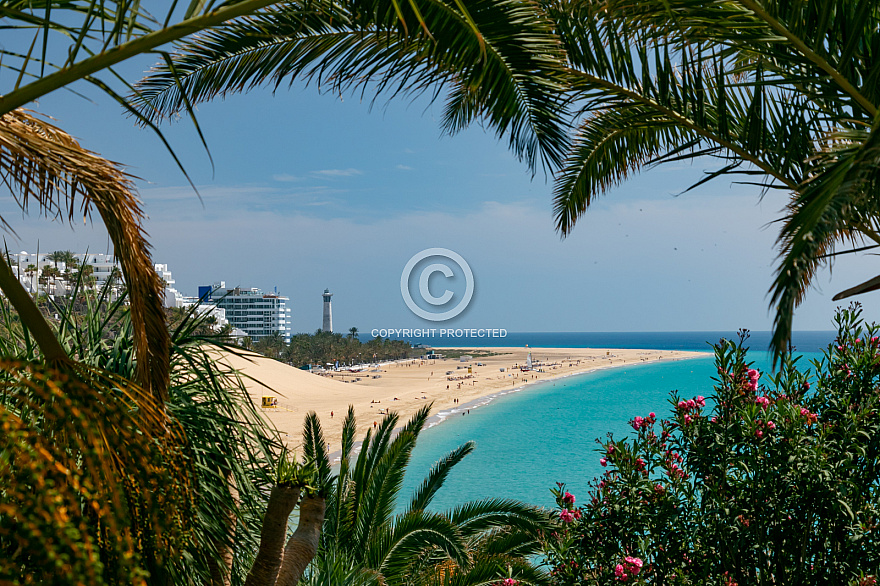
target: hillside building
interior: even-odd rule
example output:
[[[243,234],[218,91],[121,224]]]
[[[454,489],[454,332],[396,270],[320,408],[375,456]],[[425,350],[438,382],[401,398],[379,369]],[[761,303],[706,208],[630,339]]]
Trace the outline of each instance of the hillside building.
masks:
[[[292,333],[291,309],[286,306],[290,299],[274,293],[264,293],[258,288],[227,288],[225,282],[221,281],[210,286],[200,286],[198,292],[198,300],[201,305],[209,304],[225,310],[225,318],[233,327],[244,331],[255,342],[276,332],[281,334],[285,342],[289,344]]]

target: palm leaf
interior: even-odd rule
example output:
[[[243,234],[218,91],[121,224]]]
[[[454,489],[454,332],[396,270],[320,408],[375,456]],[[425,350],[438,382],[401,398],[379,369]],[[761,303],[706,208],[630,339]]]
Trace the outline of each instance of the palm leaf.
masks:
[[[133,195],[131,178],[121,171],[118,166],[85,149],[66,132],[22,110],[4,114],[0,121],[0,178],[14,194],[20,207],[26,212],[33,201],[41,213],[73,222],[76,217],[88,218],[93,205],[98,211],[113,243],[129,290],[134,328],[135,344],[138,351],[138,381],[161,401],[167,397],[169,359],[168,334],[165,326],[161,282],[152,265],[148,245],[141,224],[143,216],[139,200]]]
[[[279,6],[206,33],[181,46],[173,58],[173,68],[159,65],[138,87],[132,99],[146,116],[157,119],[174,115],[189,102],[194,104],[230,92],[242,91],[266,83],[277,85],[300,78],[315,80],[320,88],[335,92],[356,91],[389,91],[391,95],[432,93],[436,99],[442,86],[450,88],[442,127],[453,133],[481,117],[500,135],[508,135],[511,149],[534,167],[539,157],[550,165],[559,163],[565,138],[560,71],[561,53],[550,22],[537,6],[529,2],[478,0],[448,4],[439,0],[411,0],[407,4],[386,0],[359,0],[353,2]]]
[[[413,496],[408,511],[424,510],[427,509],[436,493],[441,488],[453,467],[459,463],[468,455],[473,452],[476,446],[474,442],[470,441],[460,446],[448,454],[438,462],[434,466],[426,477],[421,485]]]

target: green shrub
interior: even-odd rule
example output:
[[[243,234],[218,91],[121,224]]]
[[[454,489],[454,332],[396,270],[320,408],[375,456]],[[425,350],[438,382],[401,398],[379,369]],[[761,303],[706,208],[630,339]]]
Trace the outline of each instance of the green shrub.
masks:
[[[775,375],[757,372],[747,360],[746,331],[737,342],[722,340],[715,348],[717,374],[712,395],[683,399],[673,393],[671,418],[659,421],[653,412],[632,419],[634,438],[602,442],[600,463],[608,469],[594,484],[583,506],[576,509],[573,496],[561,484],[553,491],[558,501],[558,529],[545,541],[545,553],[556,584],[648,583],[653,584],[874,584],[880,558],[878,519],[880,476],[880,342],[877,325],[864,325],[858,304],[837,314],[838,337],[811,369],[800,369],[798,358],[786,358]]]

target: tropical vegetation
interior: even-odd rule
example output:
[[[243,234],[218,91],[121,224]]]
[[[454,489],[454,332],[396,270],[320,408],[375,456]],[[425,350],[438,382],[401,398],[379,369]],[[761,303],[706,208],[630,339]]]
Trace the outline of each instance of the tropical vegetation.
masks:
[[[570,495],[561,484],[556,490],[560,529],[546,541],[546,553],[556,585],[619,583],[650,584],[822,584],[875,585],[880,564],[880,418],[880,327],[862,321],[860,307],[854,306],[837,314],[838,336],[819,359],[807,366],[788,355],[776,374],[760,373],[749,363],[745,334],[737,341],[723,341],[714,348],[717,370],[714,388],[704,396],[672,397],[669,417],[663,420],[653,413],[641,413],[632,418],[633,437],[601,440],[597,459],[607,469],[587,494]]]
[[[111,299],[109,282],[97,295],[83,296],[85,307],[61,300],[47,311],[60,317],[49,321],[60,345],[81,369],[80,377],[64,379],[60,373],[40,363],[38,348],[7,300],[0,304],[4,332],[0,342],[4,363],[0,404],[4,427],[4,457],[0,464],[0,578],[16,583],[46,582],[63,583],[179,583],[193,577],[210,584],[213,575],[242,574],[259,535],[266,491],[272,482],[271,468],[281,442],[249,401],[241,376],[204,351],[203,340],[193,336],[200,324],[191,316],[172,332],[167,412],[157,412],[130,381],[136,372],[130,308],[123,298]],[[233,539],[240,548],[234,565],[230,556]]]
[[[880,31],[880,6],[870,0],[794,2],[782,0],[543,0],[531,3],[468,0],[454,3],[382,0],[364,1],[334,2],[332,24],[304,20],[295,3],[275,7],[256,17],[237,20],[204,36],[184,42],[168,63],[142,81],[134,101],[145,117],[155,122],[185,110],[190,104],[264,84],[311,80],[328,91],[388,92],[392,96],[450,88],[442,128],[454,132],[481,115],[498,134],[509,134],[511,148],[534,166],[539,157],[556,176],[554,201],[558,231],[567,236],[595,199],[645,167],[682,161],[717,161],[717,166],[691,188],[720,177],[739,177],[763,191],[780,190],[790,195],[778,239],[780,259],[770,301],[776,312],[773,346],[778,358],[787,349],[795,307],[802,301],[820,265],[831,261],[842,243],[880,245],[880,228],[874,199],[878,108],[876,38]],[[879,276],[841,293],[840,297],[880,288]]]
[[[339,470],[328,492],[326,514],[317,555],[303,583],[313,586],[429,586],[479,586],[499,583],[506,578],[524,586],[547,584],[547,576],[531,561],[540,549],[540,538],[553,526],[546,511],[514,501],[494,499],[466,503],[445,512],[430,511],[432,501],[453,468],[475,449],[473,442],[467,442],[439,460],[429,472],[405,506],[400,493],[412,452],[429,416],[429,407],[424,407],[394,434],[400,419],[392,412],[364,436],[357,458],[353,460],[356,424],[354,412],[350,407],[344,422]]]
[[[0,2],[0,16],[12,41],[0,47],[7,82],[0,90],[0,175],[22,209],[71,221],[98,211],[120,261],[129,305],[104,293],[83,296],[88,318],[73,317],[74,302],[57,308],[64,317],[51,321],[0,258],[3,322],[0,364],[0,579],[23,583],[296,583],[315,559],[305,579],[315,584],[483,584],[545,581],[527,560],[542,537],[558,584],[647,581],[669,583],[867,583],[877,565],[877,331],[853,310],[840,316],[840,338],[810,375],[786,354],[793,314],[822,263],[831,261],[841,243],[880,245],[876,191],[880,9],[876,2],[753,0],[431,0],[360,0],[275,3],[271,0],[194,1],[155,18],[137,2],[20,2]],[[720,372],[713,396],[676,401],[672,418],[659,424],[653,414],[633,418],[637,438],[604,444],[603,463],[612,467],[583,508],[560,486],[558,530],[548,534],[539,513],[516,503],[480,502],[442,514],[425,511],[439,483],[467,446],[437,465],[402,515],[391,514],[397,486],[426,414],[420,414],[393,440],[391,416],[368,438],[352,468],[353,434],[346,435],[343,470],[332,479],[317,417],[307,419],[304,464],[288,459],[243,394],[240,376],[214,361],[186,316],[169,330],[131,176],[25,105],[79,81],[103,92],[161,137],[157,122],[184,112],[196,123],[193,105],[224,93],[308,79],[327,91],[446,96],[442,127],[451,133],[481,119],[531,166],[555,172],[557,228],[567,235],[597,197],[645,166],[710,157],[719,163],[701,182],[736,174],[763,190],[778,189],[792,196],[779,233],[780,261],[770,298],[776,312],[773,344],[781,369],[768,386],[748,364],[742,344],[723,343],[716,352]],[[287,361],[354,360],[359,341],[351,337],[296,341]],[[132,87],[114,67],[149,52],[161,63],[142,83]],[[284,548],[289,515],[299,505],[301,523]],[[880,288],[878,276],[839,294],[845,296]],[[29,278],[58,278],[35,267],[24,267]],[[66,275],[89,288],[87,268]],[[184,38],[173,56],[162,48]]]
[[[340,333],[326,332],[319,329],[313,334],[302,333],[293,335],[289,343],[285,343],[283,337],[279,334],[267,336],[252,345],[252,350],[299,368],[307,367],[311,365],[321,367],[328,365],[342,364],[349,365],[407,358],[415,354],[410,342],[379,337],[363,342],[353,335],[344,336]]]

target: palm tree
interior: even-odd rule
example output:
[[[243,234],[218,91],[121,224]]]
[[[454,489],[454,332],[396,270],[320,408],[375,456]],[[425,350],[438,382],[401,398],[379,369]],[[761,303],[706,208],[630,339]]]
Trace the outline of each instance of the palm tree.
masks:
[[[78,262],[73,252],[69,250],[65,250],[63,251],[55,251],[47,255],[47,259],[54,263],[55,268],[58,268],[58,262],[63,263],[67,266],[70,267],[74,266]]]
[[[595,199],[644,167],[703,157],[716,158],[718,167],[695,185],[721,177],[738,176],[764,190],[775,189],[791,194],[791,202],[782,221],[778,240],[780,260],[771,293],[771,305],[776,311],[772,344],[777,357],[788,348],[793,310],[803,299],[818,266],[833,259],[836,247],[843,242],[880,244],[880,208],[872,194],[877,169],[877,116],[880,99],[876,77],[880,36],[880,5],[874,2],[751,0],[692,2],[688,0],[546,0],[567,51],[572,100],[582,105],[581,117],[569,154],[555,186],[555,208],[558,231],[567,236]],[[880,277],[840,294],[834,299],[880,287]]]
[[[554,200],[558,230],[566,236],[597,197],[644,167],[701,157],[717,158],[719,166],[696,185],[724,176],[740,176],[764,189],[780,189],[792,195],[778,239],[780,259],[770,301],[776,312],[772,345],[777,355],[787,348],[794,309],[802,301],[819,265],[832,260],[842,242],[880,244],[880,207],[871,195],[876,177],[878,142],[874,123],[880,106],[876,69],[876,39],[880,33],[880,6],[873,2],[725,0],[699,3],[688,0],[541,0],[540,6],[470,0],[448,5],[413,2],[399,9],[396,2],[338,3],[331,27],[317,27],[293,12],[267,11],[267,17],[238,21],[182,45],[171,66],[161,67],[142,84],[137,106],[154,121],[173,114],[194,103],[228,92],[305,77],[334,92],[360,88],[408,92],[450,84],[453,98],[445,113],[444,129],[456,130],[481,113],[498,132],[510,131],[512,149],[533,163],[538,150],[552,167],[559,161],[558,150],[570,129],[560,105],[561,96],[580,109],[573,138],[557,175]],[[880,288],[880,276],[840,293],[837,298]],[[512,65],[504,73],[494,70],[496,59]],[[475,55],[487,56],[475,66]]]
[[[358,328],[356,327],[351,327],[349,330],[348,338],[352,340],[358,339]]]
[[[433,499],[453,468],[475,448],[472,442],[464,444],[439,461],[430,471],[404,508],[399,505],[400,490],[413,449],[429,415],[430,407],[424,407],[394,436],[399,417],[393,413],[387,415],[376,429],[367,431],[356,461],[352,462],[356,424],[353,408],[349,409],[343,424],[342,454],[338,472],[327,497],[327,509],[317,556],[306,578],[306,585],[327,586],[341,584],[382,584],[388,586],[435,584],[486,585],[500,582],[510,571],[521,584],[546,584],[547,577],[529,563],[528,558],[538,551],[540,533],[549,527],[549,519],[544,511],[513,501],[492,499],[464,504],[450,511],[439,513],[429,511]]]
[[[24,272],[27,276],[30,282],[30,285],[36,293],[36,288],[34,285],[34,276],[37,274],[38,270],[37,266],[33,264],[28,264],[25,269]]]
[[[181,456],[185,437],[168,409],[171,361],[160,288],[142,226],[143,214],[130,177],[117,165],[89,150],[64,131],[23,106],[77,81],[87,81],[136,114],[128,101],[112,88],[113,80],[123,80],[113,66],[191,34],[269,5],[274,0],[244,0],[193,2],[179,11],[175,3],[165,18],[155,18],[133,1],[78,3],[49,0],[38,5],[5,2],[0,12],[11,40],[0,48],[0,58],[10,75],[0,93],[0,176],[24,212],[35,205],[40,213],[72,222],[97,210],[106,228],[129,288],[133,351],[126,376],[91,365],[59,339],[3,258],[0,262],[0,287],[10,310],[5,330],[27,332],[0,355],[2,391],[0,449],[16,466],[0,466],[4,535],[13,535],[13,543],[1,536],[0,575],[61,583],[144,583],[141,560],[175,560],[196,519],[191,507],[193,478],[189,460]],[[11,533],[5,530],[10,519],[17,523]],[[60,61],[50,59],[49,44]],[[15,46],[14,39],[26,39],[24,46]]]
[[[171,118],[195,104],[230,92],[241,91],[263,84],[276,86],[299,79],[314,80],[321,90],[336,93],[348,91],[388,91],[390,95],[428,93],[436,99],[444,88],[449,91],[441,127],[454,133],[480,118],[508,141],[512,150],[533,168],[539,163],[558,165],[566,142],[561,74],[563,61],[559,40],[553,35],[552,23],[538,4],[522,0],[431,0],[348,0],[341,2],[296,2],[270,7],[258,15],[237,20],[180,45],[170,62],[161,63],[139,85],[132,99],[141,113],[153,122]]]

